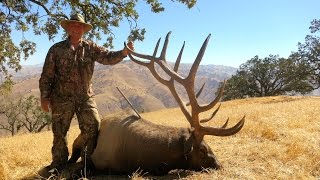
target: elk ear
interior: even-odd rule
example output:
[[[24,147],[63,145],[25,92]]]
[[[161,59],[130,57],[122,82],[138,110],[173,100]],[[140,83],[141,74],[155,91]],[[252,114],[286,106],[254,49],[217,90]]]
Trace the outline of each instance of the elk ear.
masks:
[[[184,135],[184,155],[186,156],[192,152],[193,148],[193,140],[194,142],[193,133],[194,129],[192,128],[190,128],[188,133]]]

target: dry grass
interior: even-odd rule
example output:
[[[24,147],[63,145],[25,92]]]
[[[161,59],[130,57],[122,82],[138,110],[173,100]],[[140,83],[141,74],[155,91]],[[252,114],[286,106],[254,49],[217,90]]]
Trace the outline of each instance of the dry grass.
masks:
[[[230,117],[229,126],[233,125],[244,115],[246,115],[246,120],[244,128],[236,135],[229,137],[205,137],[207,143],[209,144],[224,167],[222,170],[215,171],[211,170],[205,170],[205,172],[175,172],[170,175],[156,178],[158,179],[251,179],[320,179],[320,97],[295,97],[279,96],[281,97],[257,98],[231,101],[222,103],[221,109],[214,120],[206,125],[215,126],[221,126],[228,117]],[[52,141],[52,136],[51,132],[43,132],[45,133],[20,135],[14,137],[0,138],[0,180],[5,179],[18,179],[30,174],[35,173],[40,169],[50,163],[50,152]],[[146,113],[141,116],[156,123],[174,126],[189,126],[179,109],[170,109],[150,113]],[[69,142],[73,142],[79,132],[78,127],[72,127],[68,136]],[[129,177],[132,179],[138,179],[151,178],[138,172]],[[106,177],[97,177],[94,179],[111,179]],[[205,116],[210,114],[209,111]]]

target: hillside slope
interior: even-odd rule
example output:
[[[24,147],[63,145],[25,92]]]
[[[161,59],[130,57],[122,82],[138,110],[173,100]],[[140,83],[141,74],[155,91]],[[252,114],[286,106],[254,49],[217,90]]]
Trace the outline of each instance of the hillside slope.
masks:
[[[169,108],[176,107],[176,104],[169,91],[166,87],[158,83],[147,68],[146,68],[127,60],[113,66],[105,66],[100,64],[96,64],[92,82],[93,84],[93,89],[99,110],[99,111],[102,116],[119,111],[128,105],[117,90],[116,87],[119,87],[125,94],[139,111],[148,112],[158,110],[164,108]],[[235,73],[236,68],[224,66],[210,65],[201,65],[198,71],[196,83],[196,87],[200,88],[203,83],[206,82],[206,86],[200,97],[200,101],[206,101],[214,98],[214,93],[220,82],[230,77]],[[24,66],[21,71],[13,75],[17,83],[16,83],[13,89],[15,96],[19,96],[32,94],[39,98],[39,87],[38,83],[42,69],[42,65],[36,65],[34,66]],[[187,74],[191,68],[191,64],[181,64],[179,72],[183,75]]]
[[[208,170],[204,172],[173,172],[169,175],[155,178],[158,179],[264,179],[320,179],[320,173],[320,97],[298,97],[278,96],[280,97],[257,98],[253,98],[223,102],[220,110],[214,120],[207,123],[208,126],[220,126],[230,116],[229,126],[233,125],[244,115],[246,115],[246,121],[244,127],[238,134],[228,137],[219,137],[207,136],[204,138],[223,165],[223,170]],[[31,174],[37,173],[38,170],[50,163],[50,152],[52,141],[52,136],[51,132],[43,132],[38,134],[30,134],[20,135],[12,137],[0,138],[0,177],[6,177],[4,179],[18,179]],[[178,108],[172,109],[163,109],[155,112],[145,113],[141,115],[150,121],[159,124],[184,127],[189,125]],[[78,127],[72,127],[68,137],[70,150],[73,141],[79,132]],[[103,177],[95,177],[95,179],[105,179],[111,177],[105,176]],[[208,112],[203,116],[208,116],[212,113]],[[144,177],[149,178],[145,174]]]

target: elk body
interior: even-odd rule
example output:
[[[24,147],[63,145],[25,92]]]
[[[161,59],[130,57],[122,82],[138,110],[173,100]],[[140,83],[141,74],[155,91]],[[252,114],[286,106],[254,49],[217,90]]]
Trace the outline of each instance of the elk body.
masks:
[[[219,168],[220,166],[208,145],[203,140],[199,145],[195,143],[195,139],[190,128],[179,128],[157,125],[146,120],[133,115],[125,118],[117,117],[106,120],[102,122],[99,136],[97,144],[98,144],[92,156],[92,160],[96,168],[102,170],[109,170],[120,173],[132,173],[138,169],[143,170],[152,174],[160,175],[168,172],[173,169],[184,169],[201,170],[201,168]]]
[[[226,128],[227,122],[222,127],[218,128],[203,126],[202,123],[210,121],[218,111],[220,106],[215,109],[210,117],[204,119],[200,119],[199,114],[203,112],[211,110],[219,101],[222,95],[224,86],[220,89],[218,95],[213,101],[206,105],[199,105],[197,99],[204,86],[196,94],[194,90],[195,79],[196,73],[204,53],[210,37],[210,34],[203,44],[191,68],[188,76],[184,78],[177,73],[184,47],[184,43],[179,54],[173,69],[168,66],[165,57],[170,33],[168,33],[160,56],[156,57],[160,39],[157,43],[156,47],[152,56],[140,54],[129,49],[131,60],[148,68],[152,74],[159,82],[168,87],[190,125],[190,128],[180,128],[158,125],[134,115],[130,116],[120,116],[106,119],[102,121],[97,142],[97,146],[91,157],[96,169],[112,171],[123,173],[131,173],[138,169],[143,170],[152,174],[164,174],[173,169],[181,169],[200,170],[203,168],[210,168],[219,169],[221,166],[210,148],[203,139],[204,135],[225,136],[229,136],[235,134],[240,131],[244,124],[244,117],[235,125],[230,128]],[[189,103],[183,102],[175,87],[175,82],[183,86],[189,99]],[[155,64],[159,65],[169,78],[162,77],[155,69]],[[78,151],[75,140],[74,148],[74,152]],[[149,61],[136,60],[136,57],[144,59]],[[174,118],[169,115],[163,114],[169,118]],[[73,152],[72,160],[76,156]]]

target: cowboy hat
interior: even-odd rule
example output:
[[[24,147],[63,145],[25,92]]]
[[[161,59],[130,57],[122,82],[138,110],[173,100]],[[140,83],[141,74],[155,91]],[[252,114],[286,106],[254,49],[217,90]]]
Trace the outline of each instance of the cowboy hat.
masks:
[[[60,23],[61,27],[62,26],[66,31],[67,29],[71,24],[75,22],[77,23],[81,23],[83,25],[84,29],[84,33],[85,33],[92,29],[92,25],[85,22],[83,16],[80,14],[73,14],[72,16],[71,14],[70,20],[62,20]]]

